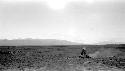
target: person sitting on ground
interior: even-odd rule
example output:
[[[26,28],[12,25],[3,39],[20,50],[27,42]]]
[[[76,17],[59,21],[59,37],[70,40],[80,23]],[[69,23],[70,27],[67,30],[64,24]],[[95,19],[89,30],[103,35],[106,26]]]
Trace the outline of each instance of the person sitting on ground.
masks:
[[[86,50],[86,48],[82,48],[82,51],[79,57],[82,58],[91,58],[91,57],[87,55]]]

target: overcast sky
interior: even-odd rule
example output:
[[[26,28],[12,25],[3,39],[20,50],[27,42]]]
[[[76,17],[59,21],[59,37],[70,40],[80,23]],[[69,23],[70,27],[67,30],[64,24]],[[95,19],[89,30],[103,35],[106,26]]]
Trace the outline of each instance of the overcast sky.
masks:
[[[125,42],[125,1],[123,0],[47,0],[42,0],[44,1],[38,0],[1,0],[0,3],[0,39],[10,39],[25,38],[29,38],[48,39],[61,39],[79,42],[88,43],[93,43],[106,41],[110,41]]]

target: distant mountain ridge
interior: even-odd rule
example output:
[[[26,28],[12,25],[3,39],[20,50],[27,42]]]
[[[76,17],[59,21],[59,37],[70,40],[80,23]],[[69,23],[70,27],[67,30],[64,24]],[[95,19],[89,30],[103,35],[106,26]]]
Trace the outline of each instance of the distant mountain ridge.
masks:
[[[101,45],[116,45],[121,44],[125,44],[125,42],[122,42],[109,40],[110,41],[105,41],[97,43],[94,44]]]
[[[81,43],[78,43],[65,40],[49,39],[17,39],[11,40],[3,39],[1,40],[0,41],[0,46],[31,46],[29,45],[34,46],[50,45],[81,45]]]

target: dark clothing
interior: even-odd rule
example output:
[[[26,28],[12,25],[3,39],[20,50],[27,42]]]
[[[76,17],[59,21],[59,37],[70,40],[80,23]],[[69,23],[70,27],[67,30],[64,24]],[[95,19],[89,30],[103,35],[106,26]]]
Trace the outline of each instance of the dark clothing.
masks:
[[[78,57],[83,58],[91,58],[91,57],[87,55],[86,50],[82,49],[81,55]]]
[[[83,49],[81,53],[81,55],[86,55],[86,50]]]

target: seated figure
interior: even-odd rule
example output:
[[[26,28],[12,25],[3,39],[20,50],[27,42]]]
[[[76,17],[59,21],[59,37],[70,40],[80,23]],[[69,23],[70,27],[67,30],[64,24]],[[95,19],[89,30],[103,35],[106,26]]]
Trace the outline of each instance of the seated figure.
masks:
[[[87,55],[86,50],[86,48],[82,48],[82,49],[81,53],[79,57],[82,58],[91,58],[91,57]]]

